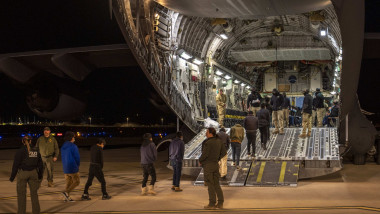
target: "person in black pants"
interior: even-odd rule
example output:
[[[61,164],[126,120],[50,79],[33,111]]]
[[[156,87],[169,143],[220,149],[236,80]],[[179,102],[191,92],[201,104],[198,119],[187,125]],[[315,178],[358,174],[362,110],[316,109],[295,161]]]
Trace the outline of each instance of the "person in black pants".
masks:
[[[257,156],[255,155],[256,151],[256,134],[258,127],[258,121],[257,117],[254,116],[252,111],[250,111],[249,110],[248,115],[244,120],[244,127],[246,131],[246,136],[248,141],[247,143],[247,147],[248,155],[253,157]],[[251,145],[252,147],[252,154],[251,151]]]
[[[270,122],[270,116],[269,111],[264,107],[266,107],[264,103],[262,104],[261,105],[261,110],[259,110],[257,114],[258,120],[258,124],[260,132],[261,145],[264,150],[266,150],[266,146],[269,134],[269,127],[268,129]]]
[[[103,149],[106,144],[106,142],[103,138],[99,138],[97,144],[92,146],[91,149],[91,159],[88,177],[88,179],[85,186],[84,192],[81,198],[83,200],[92,200],[89,196],[88,190],[91,185],[94,178],[95,176],[101,184],[102,194],[103,194],[102,199],[102,200],[106,200],[111,199],[111,196],[109,196],[106,190],[106,183],[103,172]]]
[[[154,187],[156,180],[156,174],[155,170],[154,163],[157,159],[157,152],[156,147],[152,139],[152,135],[149,133],[145,133],[143,136],[143,142],[141,147],[140,148],[141,159],[141,163],[143,170],[142,192],[143,193],[140,194],[145,195],[149,194],[156,195],[156,192],[154,191]],[[149,174],[151,177],[151,181],[149,186],[149,190],[146,186],[148,180]]]
[[[184,146],[183,135],[181,131],[176,132],[176,138],[172,139],[172,142],[170,143],[169,150],[169,155],[170,163],[173,168],[173,185],[171,189],[175,191],[176,192],[181,192],[182,190],[180,187],[180,182],[182,166],[182,162],[184,157]]]

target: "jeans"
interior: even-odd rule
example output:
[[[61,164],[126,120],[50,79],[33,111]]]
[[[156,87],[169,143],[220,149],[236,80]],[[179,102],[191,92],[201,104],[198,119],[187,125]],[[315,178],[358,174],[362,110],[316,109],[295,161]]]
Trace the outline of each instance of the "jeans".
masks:
[[[180,182],[182,166],[182,162],[175,160],[170,160],[171,164],[173,168],[173,186],[178,187],[180,186]]]
[[[268,127],[270,126],[265,126],[263,127],[259,127],[260,133],[260,135],[261,143],[265,145],[267,144],[267,141],[269,136]]]
[[[149,175],[151,176],[151,180],[150,185],[154,185],[156,181],[156,175],[155,168],[153,164],[153,163],[151,164],[142,164],[143,172],[143,176],[142,187],[146,187],[146,184],[148,180]]]
[[[102,169],[100,165],[92,164],[90,164],[88,179],[85,186],[84,193],[84,194],[88,194],[88,190],[92,183],[95,176],[100,183],[101,183],[101,187],[103,195],[107,195],[106,188],[106,183]]]
[[[241,147],[241,143],[237,142],[231,142],[232,155],[233,161],[234,162],[235,162],[238,167],[240,159]],[[235,161],[236,159],[236,163]]]
[[[248,139],[247,145],[247,149],[248,153],[251,153],[251,144],[252,146],[252,153],[255,154],[256,148],[256,132],[258,131],[254,130],[247,130],[246,133],[247,141]]]

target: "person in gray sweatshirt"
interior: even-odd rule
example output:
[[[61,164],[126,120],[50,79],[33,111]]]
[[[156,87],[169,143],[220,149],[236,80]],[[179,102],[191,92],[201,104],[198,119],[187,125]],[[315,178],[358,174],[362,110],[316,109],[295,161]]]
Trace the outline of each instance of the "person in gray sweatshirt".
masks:
[[[152,135],[149,133],[145,133],[143,136],[143,140],[142,144],[140,148],[141,159],[141,163],[143,170],[142,192],[141,194],[144,195],[150,194],[155,195],[156,193],[154,190],[154,185],[156,181],[156,174],[154,164],[157,158],[157,152],[156,147],[152,139]],[[148,189],[146,185],[149,175],[151,176],[151,179],[150,184]]]

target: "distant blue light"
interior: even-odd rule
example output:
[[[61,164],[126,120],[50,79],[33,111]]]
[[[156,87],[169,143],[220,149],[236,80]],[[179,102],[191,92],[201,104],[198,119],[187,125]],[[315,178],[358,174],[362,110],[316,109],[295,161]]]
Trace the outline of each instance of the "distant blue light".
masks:
[[[109,135],[110,138],[112,138],[112,135]]]
[[[2,139],[2,136],[0,136],[0,139]]]
[[[21,134],[21,137],[25,137],[25,134]]]
[[[94,133],[93,136],[96,136],[96,133]]]

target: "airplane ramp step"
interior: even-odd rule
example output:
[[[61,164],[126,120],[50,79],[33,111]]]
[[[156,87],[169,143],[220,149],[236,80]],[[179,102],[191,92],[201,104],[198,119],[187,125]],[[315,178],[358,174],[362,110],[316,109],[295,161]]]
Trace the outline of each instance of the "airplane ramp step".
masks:
[[[226,180],[220,180],[220,184],[223,186],[297,186],[298,175],[299,165],[299,161],[242,161],[240,164],[242,170],[236,170],[236,167],[231,165],[232,162],[228,161],[228,168],[227,173]],[[204,173],[202,169],[195,182],[194,185],[204,185]]]

